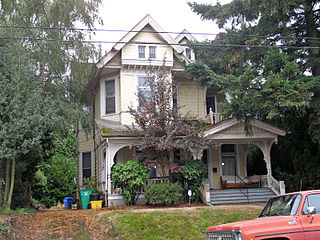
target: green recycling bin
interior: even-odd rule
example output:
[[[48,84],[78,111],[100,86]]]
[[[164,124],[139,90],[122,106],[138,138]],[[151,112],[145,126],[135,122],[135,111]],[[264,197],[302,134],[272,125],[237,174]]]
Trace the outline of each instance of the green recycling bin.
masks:
[[[92,194],[93,189],[88,189],[84,190],[80,190],[81,202],[82,209],[88,209],[88,205],[90,204],[90,194]]]

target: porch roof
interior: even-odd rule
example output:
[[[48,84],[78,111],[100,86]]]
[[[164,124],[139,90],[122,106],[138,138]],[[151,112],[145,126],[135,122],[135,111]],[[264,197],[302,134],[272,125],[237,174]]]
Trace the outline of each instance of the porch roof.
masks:
[[[253,120],[250,122],[251,126],[251,130],[252,130],[250,134],[246,133],[245,129],[245,125],[244,121],[238,120],[235,118],[229,118],[231,119],[224,120],[204,131],[204,136],[221,142],[244,143],[249,143],[253,141],[270,140],[277,142],[279,136],[285,136],[287,132],[270,124],[268,124],[259,120]]]

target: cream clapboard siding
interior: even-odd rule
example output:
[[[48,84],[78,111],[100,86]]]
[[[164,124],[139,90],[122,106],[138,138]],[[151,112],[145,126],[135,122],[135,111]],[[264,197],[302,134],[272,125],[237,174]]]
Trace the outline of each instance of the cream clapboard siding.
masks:
[[[94,109],[95,107],[95,119],[100,119],[101,117],[101,102],[100,97],[101,99],[100,87],[96,92],[95,98],[95,102],[94,105],[95,103]]]
[[[204,92],[204,86],[203,86],[199,84],[187,84],[181,83],[179,84],[178,85],[178,103],[181,108],[180,111],[183,116],[187,114],[188,114],[189,117],[201,118],[205,118],[205,113]]]
[[[132,117],[128,111],[129,110],[129,106],[137,107],[137,98],[136,94],[137,92],[138,76],[135,74],[123,73],[121,76],[121,103],[122,101],[121,108],[121,123],[124,124],[128,124],[130,125],[134,121]]]
[[[130,41],[135,42],[142,42],[161,43],[166,43],[159,35],[155,33],[142,32],[138,34]],[[154,45],[149,45],[152,46],[156,46],[156,58],[157,60],[161,60],[165,59],[168,61],[173,61],[173,50],[170,46]],[[123,47],[122,52],[122,59],[139,59],[138,54],[138,44],[128,44]],[[149,26],[151,25],[147,25],[146,27],[141,30],[144,31],[153,31],[155,30]],[[148,45],[146,48],[146,59],[148,59]]]
[[[78,153],[79,165],[79,170],[78,174],[79,178],[79,183],[81,186],[83,182],[82,175],[82,153],[85,152],[91,152],[92,154],[92,159],[93,157],[94,142],[93,140],[92,133],[85,134],[87,133],[83,130],[80,130],[78,136],[78,147],[79,155]]]

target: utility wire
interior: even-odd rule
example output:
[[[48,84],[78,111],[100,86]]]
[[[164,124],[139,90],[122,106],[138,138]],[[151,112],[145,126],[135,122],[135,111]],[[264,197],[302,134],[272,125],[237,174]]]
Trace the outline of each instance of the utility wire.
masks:
[[[137,33],[141,32],[142,33],[159,33],[174,34],[178,35],[182,33],[188,35],[192,35],[213,36],[221,35],[228,36],[253,37],[264,38],[273,38],[299,40],[320,40],[320,38],[316,37],[286,37],[278,36],[280,37],[268,36],[261,35],[247,34],[225,33],[226,32],[216,33],[207,33],[191,32],[193,33],[186,32],[164,31],[157,31],[143,30],[139,31],[135,30],[131,30],[111,29],[102,29],[80,28],[74,28],[52,27],[46,27],[30,26],[8,25],[0,25],[0,28],[24,29],[29,29],[50,30],[75,31],[101,32],[120,32],[131,33],[129,32]]]
[[[120,44],[141,45],[147,45],[168,46],[186,46],[190,47],[197,46],[220,47],[229,47],[250,48],[271,48],[292,49],[320,49],[320,46],[299,46],[277,45],[262,45],[230,44],[216,44],[214,45],[209,43],[193,44],[184,44],[178,43],[174,44],[166,43],[144,42],[116,42],[114,41],[84,40],[79,41],[82,43],[103,44]],[[76,41],[59,39],[36,38],[24,37],[0,37],[0,39],[5,40],[28,40],[35,41],[56,42],[72,42],[76,43]]]

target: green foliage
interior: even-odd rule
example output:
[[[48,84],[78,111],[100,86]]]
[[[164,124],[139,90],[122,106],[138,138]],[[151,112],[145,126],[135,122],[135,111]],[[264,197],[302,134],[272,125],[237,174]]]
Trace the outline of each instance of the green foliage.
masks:
[[[63,197],[73,197],[75,200],[76,194],[76,190],[74,180],[77,175],[77,168],[76,145],[76,137],[75,133],[70,132],[70,136],[63,139],[57,138],[55,142],[55,147],[48,153],[52,155],[49,160],[41,162],[37,166],[37,170],[34,177],[33,182],[33,197],[36,202],[46,205],[48,207],[54,206],[59,202],[63,202]]]
[[[122,195],[128,205],[135,204],[137,195],[139,188],[143,187],[145,183],[145,180],[149,178],[148,170],[144,168],[144,166],[136,160],[131,160],[124,164],[118,164],[114,165],[112,172],[112,181],[115,187],[122,188]]]
[[[168,183],[165,182],[157,184],[152,184],[145,187],[145,191],[144,196],[148,203],[153,204],[162,204],[167,205],[172,204],[178,201],[179,195],[180,195],[182,191],[182,186],[181,188],[180,184],[174,183]]]
[[[4,195],[0,197],[0,205],[4,204],[10,207],[12,198],[15,206],[31,201],[29,188],[38,162],[47,157],[43,154],[51,145],[54,134],[67,135],[69,129],[74,129],[79,120],[87,127],[92,126],[89,114],[83,111],[83,106],[87,99],[88,94],[83,94],[87,84],[91,68],[90,62],[95,59],[97,52],[93,45],[81,41],[89,37],[82,32],[68,30],[68,28],[74,28],[76,24],[82,24],[87,27],[93,27],[94,22],[99,21],[97,13],[100,0],[86,1],[67,1],[56,0],[50,1],[24,0],[20,1],[2,0],[1,7],[0,24],[8,26],[12,25],[26,27],[24,28],[4,28],[0,30],[0,35],[19,39],[0,42],[0,126],[0,142],[1,176],[5,176],[5,186]],[[50,41],[33,40],[46,38]],[[13,195],[14,190],[18,195]],[[19,40],[20,36],[24,40]],[[38,178],[42,174],[38,173]]]
[[[194,202],[195,201],[199,201],[200,197],[200,194],[199,189],[203,183],[205,170],[206,170],[206,167],[201,160],[186,159],[184,166],[182,167],[180,172],[176,173],[173,174],[174,179],[178,180],[184,187],[184,195],[187,199],[187,194],[188,190],[191,190],[192,192],[191,200]]]
[[[10,227],[0,221],[0,237],[3,236],[4,236],[10,233]]]
[[[318,41],[314,39],[319,37],[320,31],[318,24],[320,17],[320,8],[319,1],[311,0],[258,1],[234,0],[226,4],[202,4],[194,2],[188,3],[193,11],[200,15],[202,19],[217,22],[220,28],[224,27],[225,32],[219,34],[216,39],[193,47],[198,58],[202,64],[190,64],[187,68],[193,79],[208,85],[219,86],[222,94],[227,94],[231,97],[229,102],[225,101],[219,107],[223,112],[224,116],[234,116],[240,119],[245,119],[247,132],[250,133],[250,119],[260,119],[286,130],[287,135],[279,139],[279,145],[272,147],[272,167],[278,171],[272,171],[279,180],[286,180],[287,191],[312,188],[319,188],[319,171],[317,167],[319,163],[320,125],[320,52],[314,47],[319,45]]]
[[[97,181],[96,177],[94,176],[89,178],[84,178],[84,183],[88,188],[89,189],[93,189],[93,193],[97,193],[98,194],[99,192],[99,188],[101,184],[101,182]]]

